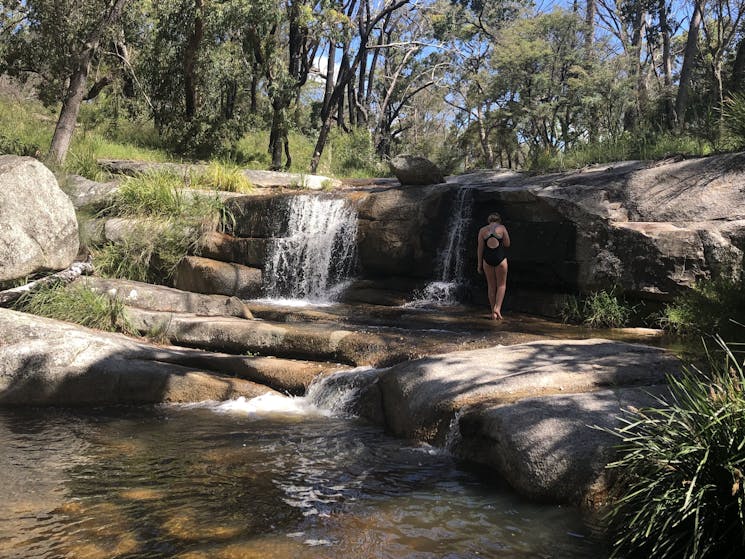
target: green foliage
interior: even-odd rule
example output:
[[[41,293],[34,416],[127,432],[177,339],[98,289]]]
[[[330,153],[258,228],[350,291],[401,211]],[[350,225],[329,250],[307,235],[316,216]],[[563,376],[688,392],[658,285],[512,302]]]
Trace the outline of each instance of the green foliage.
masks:
[[[740,149],[745,147],[745,94],[741,93],[734,94],[725,101],[723,116],[726,129],[730,137],[730,140],[735,148]]]
[[[94,266],[98,273],[105,277],[119,278],[156,284],[170,284],[177,265],[186,255],[194,250],[200,236],[200,231],[186,225],[181,221],[172,219],[139,223],[118,242],[92,248]]]
[[[169,171],[158,171],[139,174],[125,179],[108,206],[100,212],[105,215],[128,216],[147,216],[180,218],[196,222],[205,220],[210,221],[222,210],[223,205],[217,195],[211,196],[188,192],[190,187],[213,189],[216,185],[215,180],[223,180],[221,186],[237,188],[245,185],[220,166],[216,166],[204,175],[199,174],[182,176]]]
[[[579,144],[564,152],[546,153],[529,161],[528,170],[535,172],[559,171],[582,168],[589,165],[631,160],[656,160],[678,155],[703,156],[712,153],[713,149],[709,142],[687,134],[677,135],[670,133],[652,134],[646,135],[638,133],[632,134],[626,133],[617,138],[595,143]]]
[[[250,192],[253,188],[252,184],[243,173],[241,168],[229,162],[222,162],[214,161],[210,163],[206,172],[197,176],[192,184],[196,188],[205,188],[231,192],[245,193]]]
[[[41,146],[48,146],[51,139],[54,124],[54,120],[50,113],[38,102],[28,101],[21,102],[9,96],[0,95],[0,129],[2,133],[0,137],[0,152],[21,155],[37,155],[41,150]]]
[[[617,328],[627,326],[636,309],[611,292],[605,291],[598,291],[582,297],[571,296],[566,299],[560,311],[563,322],[581,324],[594,328]]]
[[[615,532],[614,557],[685,558],[739,558],[745,554],[745,380],[745,365],[720,338],[716,338],[720,353],[715,357],[710,356],[709,371],[705,373],[694,367],[687,369],[680,378],[670,378],[671,398],[659,400],[655,409],[638,410],[622,419],[623,427],[613,432],[621,439],[619,459],[608,466],[618,472],[615,500],[609,514],[611,528]]]
[[[25,294],[15,303],[14,308],[20,311],[74,323],[87,327],[106,331],[121,332],[128,334],[135,334],[134,330],[126,317],[124,306],[121,300],[97,293],[84,286],[75,284],[70,286],[60,282],[56,282],[42,287],[34,291]]]
[[[192,177],[181,177],[173,173],[160,172],[140,174],[125,181],[107,207],[100,210],[100,215],[117,216],[136,218],[135,224],[124,231],[120,241],[92,249],[96,269],[104,276],[129,279],[146,282],[168,284],[171,280],[176,267],[183,257],[194,252],[204,231],[214,229],[220,222],[227,223],[231,218],[218,196],[208,196],[185,189]]]
[[[697,282],[693,289],[675,298],[673,302],[666,305],[661,314],[659,320],[660,326],[666,330],[679,334],[690,335],[697,335],[709,332],[723,333],[733,326],[732,320],[745,323],[745,287],[742,281],[736,281],[723,278],[713,280],[705,280]]]

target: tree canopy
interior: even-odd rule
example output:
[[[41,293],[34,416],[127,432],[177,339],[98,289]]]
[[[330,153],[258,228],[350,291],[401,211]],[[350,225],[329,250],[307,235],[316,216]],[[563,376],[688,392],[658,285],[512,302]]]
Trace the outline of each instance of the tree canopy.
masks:
[[[358,143],[362,137],[378,161],[407,150],[430,157],[450,170],[477,167],[542,168],[558,161],[591,162],[605,154],[645,156],[642,151],[666,141],[674,151],[694,142],[700,150],[732,149],[742,144],[745,67],[745,0],[592,0],[549,6],[522,0],[191,0],[13,0],[0,2],[0,72],[33,84],[44,104],[62,107],[51,155],[63,161],[80,103],[94,103],[113,118],[152,124],[167,149],[186,157],[235,156],[234,144],[249,131],[264,130],[272,169],[289,168],[293,158],[288,134],[293,130],[315,140],[309,171],[315,171],[332,129]]]

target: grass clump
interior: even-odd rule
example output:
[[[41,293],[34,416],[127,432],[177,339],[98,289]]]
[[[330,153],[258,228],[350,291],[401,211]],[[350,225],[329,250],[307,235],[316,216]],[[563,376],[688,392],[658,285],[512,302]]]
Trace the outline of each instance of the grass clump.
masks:
[[[244,193],[249,192],[253,189],[253,185],[245,176],[241,167],[228,162],[224,162],[212,161],[205,172],[197,176],[192,185],[195,188],[204,188],[230,192]]]
[[[106,244],[92,249],[93,262],[98,274],[104,277],[126,279],[155,284],[170,284],[178,264],[186,255],[194,251],[202,230],[187,225],[177,220],[161,220],[159,221],[145,221],[135,224],[123,234],[118,242]]]
[[[217,195],[207,196],[184,189],[184,181],[189,179],[170,172],[158,172],[138,175],[127,179],[118,190],[108,205],[99,211],[100,216],[131,218],[129,222],[121,223],[117,241],[91,248],[97,272],[107,277],[120,278],[159,284],[170,284],[177,265],[186,255],[197,251],[199,240],[205,231],[214,229],[220,223],[230,223],[229,212]]]
[[[705,280],[697,282],[693,289],[675,298],[673,302],[665,306],[659,317],[659,323],[662,328],[672,333],[684,335],[697,335],[709,332],[726,334],[733,323],[730,319],[741,322],[745,322],[745,287],[742,280],[737,281],[724,278],[719,278],[714,280]]]
[[[86,287],[77,284],[69,286],[61,282],[55,282],[23,295],[14,305],[15,309],[24,312],[79,324],[83,326],[100,330],[130,334],[136,333],[126,317],[124,306],[121,300],[97,293]]]
[[[618,328],[628,325],[635,311],[635,307],[630,305],[619,297],[612,291],[597,291],[584,296],[571,296],[566,299],[560,310],[560,315],[565,323],[581,324],[593,328]]]
[[[732,350],[717,336],[718,351],[715,357],[710,355],[707,374],[694,367],[685,370],[681,378],[669,378],[671,395],[668,399],[658,399],[659,407],[637,411],[622,418],[623,426],[612,433],[621,438],[620,458],[608,466],[619,473],[616,485],[615,501],[609,512],[610,530],[616,534],[613,557],[683,558],[738,558],[745,555],[745,365]]]

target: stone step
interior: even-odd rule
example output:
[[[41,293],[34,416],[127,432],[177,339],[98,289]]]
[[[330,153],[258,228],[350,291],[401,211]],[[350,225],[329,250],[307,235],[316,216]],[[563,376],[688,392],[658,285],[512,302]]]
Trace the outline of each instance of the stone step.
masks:
[[[205,294],[218,294],[248,299],[260,296],[262,285],[262,270],[257,268],[195,256],[187,256],[181,260],[176,269],[174,276],[174,287],[182,290]]]
[[[172,344],[234,354],[272,356],[285,358],[381,367],[423,356],[504,343],[514,343],[539,339],[537,335],[496,331],[487,336],[482,333],[423,330],[407,330],[402,328],[361,326],[345,327],[326,322],[304,323],[273,322],[261,320],[247,320],[231,317],[205,317],[192,314],[159,312],[132,308],[127,308],[127,315],[132,325],[142,333],[156,332]]]
[[[86,276],[78,279],[74,283],[88,288],[98,293],[102,293],[120,300],[126,305],[146,310],[166,312],[191,313],[204,316],[231,316],[247,319],[253,318],[250,309],[243,301],[236,297],[195,293],[168,287],[129,280],[100,278],[92,276]]]

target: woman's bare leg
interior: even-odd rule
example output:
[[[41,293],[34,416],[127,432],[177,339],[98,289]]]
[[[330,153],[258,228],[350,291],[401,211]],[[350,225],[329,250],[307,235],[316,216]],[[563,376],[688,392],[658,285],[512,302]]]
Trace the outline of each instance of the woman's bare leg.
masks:
[[[496,319],[499,317],[495,312],[495,307],[497,299],[497,294],[498,282],[496,272],[497,268],[484,262],[483,265],[484,275],[486,276],[487,284],[487,289],[490,308],[491,316],[492,319]]]
[[[502,319],[501,309],[506,290],[506,283],[508,268],[507,260],[505,259],[497,266],[492,268],[494,272],[496,284],[495,293],[495,301],[493,307],[493,312],[498,319]]]

